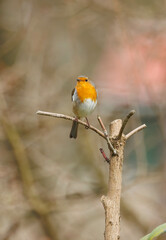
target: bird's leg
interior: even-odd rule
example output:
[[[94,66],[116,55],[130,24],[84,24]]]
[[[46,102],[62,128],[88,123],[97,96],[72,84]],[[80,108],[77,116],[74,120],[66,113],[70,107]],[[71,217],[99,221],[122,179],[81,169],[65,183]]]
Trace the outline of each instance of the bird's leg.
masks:
[[[86,129],[90,128],[90,125],[87,117],[85,118],[88,126],[85,126]]]

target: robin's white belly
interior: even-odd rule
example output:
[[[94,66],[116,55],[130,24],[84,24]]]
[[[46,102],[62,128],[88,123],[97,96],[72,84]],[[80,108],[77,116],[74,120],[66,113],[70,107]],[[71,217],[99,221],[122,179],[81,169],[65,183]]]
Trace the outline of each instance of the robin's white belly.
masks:
[[[85,101],[84,99],[84,102],[77,101],[73,102],[73,111],[77,117],[85,117],[90,114],[92,113],[96,106],[97,102],[97,101],[98,100],[94,101],[89,98],[88,97]]]

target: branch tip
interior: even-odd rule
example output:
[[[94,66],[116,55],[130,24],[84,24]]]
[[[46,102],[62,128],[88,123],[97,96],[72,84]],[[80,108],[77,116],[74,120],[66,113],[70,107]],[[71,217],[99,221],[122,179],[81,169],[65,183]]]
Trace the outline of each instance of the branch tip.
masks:
[[[101,148],[99,149],[106,162],[110,164],[110,160],[109,159],[106,155],[103,149]]]
[[[105,136],[108,136],[108,133],[101,118],[98,114],[97,118],[102,129]]]
[[[146,124],[144,124],[140,126],[130,132],[125,136],[126,140],[128,139],[133,135],[147,127]]]
[[[131,117],[133,116],[136,111],[135,110],[131,110],[128,114],[123,121],[119,134],[117,138],[119,140],[122,136],[124,130],[126,126],[126,125]]]

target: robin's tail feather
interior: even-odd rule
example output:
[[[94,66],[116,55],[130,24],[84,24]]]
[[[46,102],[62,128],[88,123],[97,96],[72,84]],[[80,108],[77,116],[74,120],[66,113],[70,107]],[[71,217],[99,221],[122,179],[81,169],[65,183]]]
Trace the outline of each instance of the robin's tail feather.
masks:
[[[73,122],[70,134],[70,138],[75,138],[76,140],[77,136],[78,124],[79,124],[78,121],[73,121]]]

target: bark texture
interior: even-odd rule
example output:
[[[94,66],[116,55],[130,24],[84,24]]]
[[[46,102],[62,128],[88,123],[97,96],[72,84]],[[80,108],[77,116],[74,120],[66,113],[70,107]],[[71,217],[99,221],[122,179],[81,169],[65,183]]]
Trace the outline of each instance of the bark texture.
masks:
[[[117,139],[120,130],[122,126],[122,119],[118,119],[110,123],[110,138],[113,145],[118,154],[119,155],[112,155],[111,153],[110,159],[109,174],[108,191],[107,196],[102,196],[101,200],[103,204],[105,211],[105,240],[116,240],[120,239],[120,205],[121,189],[122,177],[123,155],[124,151],[125,139],[123,136],[119,139]]]

